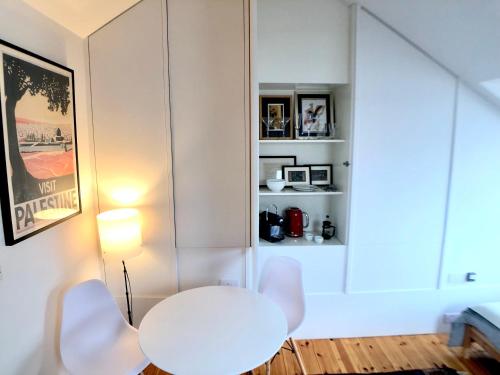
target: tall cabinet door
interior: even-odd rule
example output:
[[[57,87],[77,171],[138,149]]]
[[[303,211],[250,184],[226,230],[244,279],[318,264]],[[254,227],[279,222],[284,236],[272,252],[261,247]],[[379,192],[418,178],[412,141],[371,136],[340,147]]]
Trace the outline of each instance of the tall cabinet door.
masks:
[[[131,206],[139,208],[143,218],[143,255],[129,261],[136,296],[174,293],[177,289],[177,266],[174,239],[172,184],[169,138],[168,82],[164,82],[164,72],[166,68],[165,50],[166,24],[166,8],[163,0],[143,0],[90,36],[88,40],[89,48],[96,174],[100,210]],[[107,281],[114,293],[121,296],[123,285],[121,262],[106,262]],[[142,303],[147,300],[139,299]]]
[[[454,77],[416,48],[363,10],[358,11],[356,57],[355,115],[350,232],[349,239],[350,260],[348,290],[358,292],[422,289],[435,288],[438,281],[447,196],[453,123],[454,100],[456,84]]]
[[[176,236],[177,248],[205,248],[232,247],[241,248],[249,246],[249,204],[250,200],[249,183],[249,129],[248,60],[248,3],[243,0],[168,0],[168,33],[170,81],[171,118],[173,153],[174,189]]]

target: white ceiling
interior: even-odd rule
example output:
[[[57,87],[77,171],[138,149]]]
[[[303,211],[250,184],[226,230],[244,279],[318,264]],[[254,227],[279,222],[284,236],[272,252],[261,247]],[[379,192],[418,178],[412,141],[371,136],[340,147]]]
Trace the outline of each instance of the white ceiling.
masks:
[[[412,41],[479,91],[490,97],[494,96],[480,83],[500,78],[500,0],[351,0],[346,3],[358,3],[370,11]],[[500,104],[500,96],[493,99]]]
[[[126,10],[141,0],[22,0],[26,3],[41,13],[83,38],[89,35]]]

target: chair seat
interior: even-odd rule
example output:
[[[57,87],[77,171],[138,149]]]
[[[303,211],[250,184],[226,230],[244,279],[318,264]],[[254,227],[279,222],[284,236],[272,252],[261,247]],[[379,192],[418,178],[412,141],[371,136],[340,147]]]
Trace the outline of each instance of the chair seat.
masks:
[[[141,350],[139,345],[137,331],[132,327],[123,330],[119,334],[115,344],[104,348],[100,347],[96,347],[92,352],[88,352],[83,356],[70,358],[66,358],[66,365],[71,370],[71,374],[78,375],[136,375],[146,368],[150,362],[145,356]]]

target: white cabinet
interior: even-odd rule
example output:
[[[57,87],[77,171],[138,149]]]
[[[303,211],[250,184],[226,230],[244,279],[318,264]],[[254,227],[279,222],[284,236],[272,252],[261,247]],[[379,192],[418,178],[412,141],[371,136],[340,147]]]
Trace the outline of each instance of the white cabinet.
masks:
[[[259,82],[299,83],[329,83],[344,84],[349,82],[349,9],[341,0],[259,0],[257,6],[257,73]]]
[[[349,243],[350,249],[349,289],[353,291],[376,291],[400,289],[423,289],[436,287],[438,278],[445,217],[453,123],[455,79],[425,55],[370,15],[361,10],[358,19],[356,61],[355,113],[351,213]]]
[[[169,114],[167,96],[168,90],[163,79],[165,68],[164,64],[165,8],[161,0],[144,0],[89,37],[89,50],[92,96],[95,162],[99,208],[103,210],[124,206],[134,206],[140,209],[143,217],[144,255],[130,260],[131,274],[135,277],[134,290],[138,295],[175,292],[177,288],[176,261],[173,233],[173,213],[170,152],[168,125]],[[115,292],[121,294],[123,278],[120,262],[106,262],[107,281]]]
[[[169,0],[168,4],[168,44],[169,48],[171,116],[176,234],[176,244],[178,248],[217,248],[226,247],[243,248],[249,246],[249,206],[250,202],[249,181],[249,100],[248,10],[248,3],[243,0]]]

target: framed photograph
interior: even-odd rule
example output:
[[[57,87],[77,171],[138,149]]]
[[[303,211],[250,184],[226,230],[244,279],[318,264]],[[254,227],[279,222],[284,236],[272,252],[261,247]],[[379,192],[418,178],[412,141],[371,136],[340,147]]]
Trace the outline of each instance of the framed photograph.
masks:
[[[310,166],[283,166],[283,177],[285,180],[285,186],[310,185]]]
[[[331,185],[333,180],[333,164],[325,164],[323,165],[309,165],[310,169],[311,185]]]
[[[266,180],[276,178],[276,172],[278,171],[282,172],[282,166],[292,166],[296,165],[296,156],[259,156],[259,186],[266,186]]]
[[[293,119],[292,100],[293,96],[270,96],[262,95],[260,98],[260,140],[273,139],[293,139],[293,127],[292,123]]]
[[[42,57],[0,40],[0,85],[1,113],[0,150],[0,197],[5,241],[6,245],[12,245],[51,227],[80,213],[81,209],[78,168],[74,89],[74,75],[72,70]]]
[[[332,134],[331,129],[333,129],[331,115],[331,101],[330,94],[297,94],[297,101],[298,121],[296,133],[296,138],[329,138]]]

